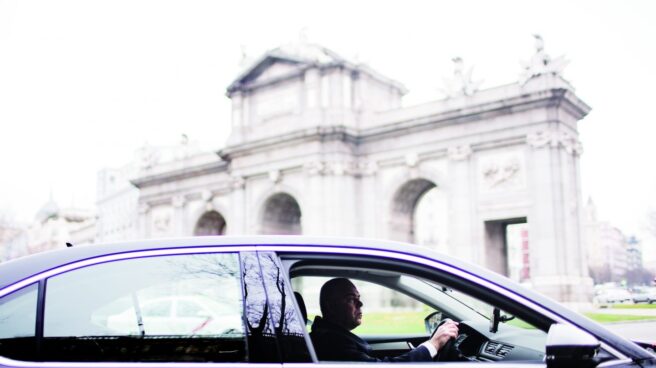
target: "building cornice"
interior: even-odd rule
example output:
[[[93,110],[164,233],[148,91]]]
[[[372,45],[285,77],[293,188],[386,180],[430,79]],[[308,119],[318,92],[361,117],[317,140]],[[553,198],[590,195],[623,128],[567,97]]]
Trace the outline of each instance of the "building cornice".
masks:
[[[140,189],[149,186],[157,185],[169,182],[177,181],[199,176],[227,171],[229,166],[229,162],[217,160],[216,162],[208,163],[200,165],[196,165],[151,175],[147,175],[136,178],[130,181],[134,186]]]
[[[434,129],[438,126],[446,126],[487,119],[497,116],[509,115],[528,110],[546,107],[561,107],[578,120],[584,117],[592,109],[569,90],[557,88],[517,96],[487,103],[477,104],[447,110],[421,116],[417,116],[385,124],[363,129],[357,137],[358,143],[362,143],[390,138],[402,131],[406,134],[410,132],[419,132]]]
[[[236,157],[248,154],[265,151],[294,144],[312,141],[319,141],[323,142],[332,141],[340,141],[348,143],[357,144],[358,138],[357,132],[342,125],[338,126],[322,126],[306,129],[302,129],[276,136],[251,141],[237,145],[226,147],[216,153],[225,161],[229,161]]]
[[[266,151],[294,144],[311,141],[341,141],[357,145],[396,137],[401,131],[405,134],[432,130],[438,127],[453,125],[488,119],[498,116],[509,115],[528,110],[542,108],[561,108],[578,120],[586,115],[592,109],[568,89],[560,88],[537,91],[495,101],[449,109],[421,116],[417,116],[359,130],[348,128],[344,126],[323,126],[307,129],[303,129],[276,136],[259,139],[228,147],[216,153],[224,160],[229,161],[233,158],[252,153]]]

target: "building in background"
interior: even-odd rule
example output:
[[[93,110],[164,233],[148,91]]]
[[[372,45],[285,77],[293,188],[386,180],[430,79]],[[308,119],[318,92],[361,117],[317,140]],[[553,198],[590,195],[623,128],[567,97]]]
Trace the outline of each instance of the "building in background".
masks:
[[[191,140],[184,133],[176,144],[152,146],[146,144],[134,152],[133,161],[119,168],[105,168],[98,172],[97,181],[96,210],[98,214],[97,218],[95,239],[99,243],[115,242],[136,239],[140,237],[138,230],[139,226],[139,189],[129,181],[136,176],[145,173],[156,175],[157,170],[169,171],[195,164],[193,160],[199,155],[210,156],[216,161],[217,157],[214,152],[202,152],[197,141]]]
[[[399,83],[362,64],[354,63],[323,47],[302,42],[277,48],[262,55],[229,85],[226,93],[232,100],[231,134],[225,147],[216,154],[195,153],[178,160],[142,165],[132,183],[140,190],[138,207],[139,237],[162,237],[219,234],[290,234],[360,236],[422,243],[425,232],[418,231],[417,210],[431,190],[438,190],[443,199],[433,217],[437,231],[426,237],[430,246],[504,274],[515,273],[533,288],[564,302],[588,301],[592,288],[581,238],[582,215],[580,199],[578,123],[591,109],[577,97],[572,86],[561,77],[562,59],[548,57],[540,43],[519,81],[483,90],[463,70],[462,59],[456,58],[447,98],[411,107],[403,107],[401,101],[406,89]],[[517,264],[508,262],[508,226],[526,223],[526,242],[520,241]]]
[[[71,208],[62,208],[51,198],[38,212],[33,223],[29,227],[28,232],[27,253],[30,254],[65,247],[67,243],[72,242],[76,240],[83,244],[88,244],[93,243],[94,237],[84,230],[93,225],[95,218],[93,211],[87,209]]]
[[[608,222],[599,220],[594,202],[590,198],[585,206],[584,237],[584,242],[587,250],[590,273],[596,284],[609,283],[635,285],[648,284],[655,271],[643,263],[641,242],[634,236],[627,236],[619,229]]]
[[[628,256],[627,263],[628,270],[638,270],[644,268],[643,261],[641,244],[635,236],[631,236],[626,239]]]
[[[21,234],[25,233],[25,227],[11,223],[8,220],[0,219],[0,261],[11,259],[16,257],[16,254],[26,247],[20,245],[23,244]]]
[[[35,253],[66,247],[66,243],[72,243],[78,245],[88,245],[95,242],[95,216],[92,210],[68,207],[63,209],[51,198],[37,213],[32,223],[24,226],[16,227],[11,236],[6,238],[1,242],[3,250],[3,261]]]
[[[115,169],[106,168],[100,171],[97,176],[97,189],[96,206],[98,217],[94,228],[96,241],[102,243],[121,241],[135,239],[137,234],[137,215],[139,191],[129,181],[135,170],[135,164],[131,163],[121,168]]]

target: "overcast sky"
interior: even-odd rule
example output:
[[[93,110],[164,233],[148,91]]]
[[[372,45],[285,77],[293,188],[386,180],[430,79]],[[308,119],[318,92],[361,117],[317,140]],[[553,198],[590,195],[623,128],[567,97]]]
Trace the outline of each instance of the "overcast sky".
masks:
[[[239,71],[242,44],[253,58],[268,49],[297,40],[300,29],[306,27],[309,41],[324,45],[343,56],[365,62],[378,71],[405,84],[409,89],[406,105],[438,98],[443,79],[452,73],[451,57],[461,56],[467,66],[474,66],[474,79],[484,79],[482,89],[517,81],[521,60],[528,60],[534,51],[532,33],[544,37],[546,50],[553,58],[564,54],[570,62],[563,75],[576,87],[576,94],[592,107],[592,112],[579,124],[584,151],[581,164],[584,200],[592,196],[600,215],[627,233],[643,234],[648,210],[656,208],[655,129],[656,43],[656,1],[347,1],[242,1],[238,2],[139,0],[118,1],[0,0],[0,124],[2,135],[0,146],[0,209],[28,222],[51,193],[61,205],[94,206],[96,172],[103,167],[119,167],[129,162],[135,149],[147,142],[152,145],[176,143],[183,132],[209,149],[219,149],[228,137],[230,113],[225,89]]]

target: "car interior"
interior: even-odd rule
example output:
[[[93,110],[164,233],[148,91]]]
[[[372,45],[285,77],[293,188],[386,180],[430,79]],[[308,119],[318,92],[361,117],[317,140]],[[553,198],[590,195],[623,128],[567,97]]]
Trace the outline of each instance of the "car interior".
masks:
[[[437,360],[491,362],[506,361],[544,364],[547,333],[552,322],[543,316],[499,295],[494,295],[487,289],[464,281],[451,275],[382,260],[360,259],[350,256],[340,259],[303,258],[282,260],[291,278],[299,306],[307,307],[306,316],[308,332],[312,323],[308,315],[318,314],[318,291],[323,283],[331,278],[340,277],[351,279],[360,291],[363,308],[363,325],[352,331],[370,343],[375,357],[398,356],[427,340],[440,322],[448,318],[459,322],[459,337],[448,347],[449,353],[438,354]],[[375,307],[381,293],[392,299],[399,295],[410,301],[397,305],[391,304]],[[359,331],[366,324],[368,313],[380,326]],[[394,331],[398,324],[420,326],[411,331]],[[395,319],[400,315],[414,316],[417,321]],[[367,286],[373,284],[384,291],[370,293],[374,288]]]

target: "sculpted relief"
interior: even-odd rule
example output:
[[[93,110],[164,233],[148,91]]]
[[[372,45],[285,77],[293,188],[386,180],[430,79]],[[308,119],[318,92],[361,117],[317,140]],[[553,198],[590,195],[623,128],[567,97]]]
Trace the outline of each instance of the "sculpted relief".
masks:
[[[481,157],[479,161],[479,188],[481,192],[520,190],[526,187],[524,156],[519,152],[509,152],[507,153],[502,153]]]
[[[172,214],[170,208],[153,208],[151,215],[151,232],[153,237],[161,237],[168,236],[171,228],[172,222]]]

